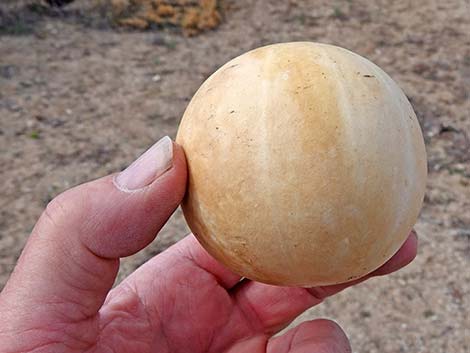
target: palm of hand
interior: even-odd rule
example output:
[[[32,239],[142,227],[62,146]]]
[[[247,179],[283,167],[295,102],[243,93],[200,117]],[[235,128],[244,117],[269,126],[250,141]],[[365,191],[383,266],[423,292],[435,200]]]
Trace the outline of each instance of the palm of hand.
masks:
[[[221,352],[231,347],[237,352],[266,352],[268,346],[271,352],[288,352],[281,347],[288,347],[293,335],[268,342],[270,336],[281,329],[306,308],[321,300],[305,289],[297,288],[281,288],[248,281],[239,282],[240,278],[227,270],[210,257],[191,237],[158,256],[143,266],[117,288],[110,293],[100,313],[102,331],[96,349],[101,352],[106,347],[115,353],[136,352]],[[334,330],[327,321],[318,324]],[[311,348],[313,343],[306,342]]]
[[[271,338],[306,309],[321,302],[324,298],[360,281],[353,283],[310,289],[277,287],[250,281],[240,281],[240,277],[230,272],[208,255],[191,235],[172,248],[153,259],[139,269],[109,295],[100,313],[102,331],[97,345],[98,351],[105,351],[102,347],[109,347],[110,351],[118,353],[135,352],[224,352],[270,352],[274,353],[301,352],[323,352],[322,347],[336,348],[335,352],[349,352],[349,345],[346,337],[336,325],[326,320],[317,320],[305,323],[276,338]],[[410,260],[410,255],[414,252],[411,238],[387,264],[372,275],[381,275],[394,271]]]

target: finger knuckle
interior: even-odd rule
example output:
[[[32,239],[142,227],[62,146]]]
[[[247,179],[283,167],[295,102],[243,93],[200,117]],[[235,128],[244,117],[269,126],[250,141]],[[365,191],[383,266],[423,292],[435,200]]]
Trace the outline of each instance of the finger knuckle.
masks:
[[[74,213],[74,207],[72,202],[68,202],[69,197],[68,192],[63,192],[57,196],[52,199],[47,205],[43,213],[43,217],[45,221],[55,226],[60,226],[64,220],[70,219],[70,218]]]

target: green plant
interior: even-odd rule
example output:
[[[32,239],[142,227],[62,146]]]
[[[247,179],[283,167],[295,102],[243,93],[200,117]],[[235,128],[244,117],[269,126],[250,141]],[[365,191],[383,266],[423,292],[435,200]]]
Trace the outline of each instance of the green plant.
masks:
[[[29,137],[32,139],[39,139],[40,137],[40,135],[38,131],[34,130],[29,134]]]

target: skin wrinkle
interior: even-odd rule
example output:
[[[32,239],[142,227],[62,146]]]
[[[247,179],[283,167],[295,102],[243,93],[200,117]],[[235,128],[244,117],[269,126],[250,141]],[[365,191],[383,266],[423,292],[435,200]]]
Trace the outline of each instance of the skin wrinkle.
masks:
[[[250,300],[240,301],[238,298],[237,301],[239,310],[244,318],[246,322],[253,332],[264,332],[263,327],[264,327],[263,322],[258,314],[256,310],[252,305]],[[243,306],[240,304],[244,302]]]
[[[323,289],[322,285],[318,287],[306,288],[305,287],[305,291],[311,296],[319,303],[323,302],[325,298],[329,297],[328,296]]]
[[[273,318],[275,318],[274,322],[270,323],[268,319],[262,324],[265,328],[263,332],[268,333],[272,333],[279,332],[290,324],[295,318],[298,314],[289,313],[288,317],[286,313],[282,314],[283,320],[279,320],[280,315],[277,311],[275,315],[271,312],[272,313],[267,315],[270,316],[272,321]],[[278,304],[282,307],[286,300],[286,296],[282,296],[282,298],[279,298],[273,302],[269,303],[269,307],[265,305],[268,309],[275,308]],[[303,291],[302,287],[298,289]],[[290,288],[285,290],[292,289]],[[310,298],[310,296],[307,297]]]
[[[98,347],[98,345],[92,350],[89,352],[87,353],[117,353],[116,350],[111,347],[110,347],[106,344],[102,344],[102,345]]]
[[[79,293],[76,300],[70,299],[69,301],[74,303],[79,307],[85,308],[84,311],[88,311],[89,309],[87,305],[83,301],[83,294],[94,294],[96,288],[93,289],[88,287],[83,286],[79,285],[80,281],[75,280],[68,275],[73,276],[73,273],[67,273],[67,275],[63,277],[63,282],[67,285],[69,290],[77,291]],[[100,278],[98,273],[94,274],[92,279],[94,283],[99,283],[104,279]],[[83,269],[83,265],[77,261],[71,255],[70,259],[76,264],[77,268]],[[90,313],[83,312],[83,317],[86,318],[95,314],[88,314]],[[116,274],[119,264],[119,260],[106,260],[109,261],[116,261]],[[95,300],[93,297],[92,301],[94,302]],[[101,302],[100,306],[103,304]],[[83,275],[83,273],[80,274]]]
[[[215,338],[212,343],[208,348],[208,352],[217,352],[221,351],[225,351],[229,349],[234,345],[236,341],[240,339],[238,336],[232,340],[228,341],[223,345],[221,347],[217,338],[224,335],[225,330],[223,330],[218,336],[214,336]],[[232,309],[226,319],[223,327],[225,328],[228,326],[225,324],[238,321],[237,317],[242,317],[245,319],[243,312],[236,305],[232,305]],[[242,334],[237,334],[242,336],[246,333],[246,329],[244,325],[243,327]],[[246,326],[250,326],[250,322],[246,321],[245,320],[244,324],[249,324]],[[254,331],[254,327],[249,327],[249,331]],[[214,347],[217,343],[218,350],[216,351]],[[236,301],[232,298],[233,303]],[[237,330],[240,331],[240,329]]]
[[[293,347],[293,344],[298,334],[301,329],[301,327],[297,327],[289,342],[288,349],[287,347],[286,353],[290,353]]]
[[[74,264],[78,267],[79,267],[82,272],[82,274],[85,273],[91,277],[94,280],[102,281],[102,274],[96,272],[96,268],[95,271],[84,265],[82,263],[72,256],[70,257],[74,262]],[[116,272],[117,272],[119,264],[119,259],[110,259],[101,257],[95,253],[81,241],[80,241],[78,245],[81,246],[93,256],[97,258],[102,261],[109,263],[113,263],[113,261],[116,268]]]
[[[43,325],[37,325],[27,328],[18,329],[18,333],[3,334],[7,337],[16,337],[19,332],[33,337],[42,337],[45,339],[55,341],[53,337],[58,334],[58,339],[65,344],[70,341],[74,343],[68,344],[72,347],[79,346],[85,348],[94,344],[96,340],[98,330],[96,328],[92,330],[86,330],[86,335],[78,333],[83,331],[79,328],[88,326],[92,327],[96,327],[97,325],[95,316],[77,320],[67,307],[71,305],[68,301],[61,298],[54,300],[52,298],[35,305],[45,312],[39,316],[47,318],[47,314],[52,315],[47,321],[43,321]],[[38,312],[32,317],[28,313],[26,320],[35,322],[38,321]],[[58,319],[60,322],[53,322]],[[88,335],[93,331],[93,335]]]
[[[96,346],[96,341],[91,343],[85,343],[85,346],[77,348],[74,347],[78,347],[76,345],[69,343],[66,341],[61,343],[63,344],[63,345],[72,350],[78,350],[79,352],[83,350],[88,350],[95,346]]]
[[[227,288],[227,283],[223,282],[222,278],[209,271],[204,267],[197,262],[194,252],[195,251],[190,248],[188,250],[190,255],[185,255],[187,254],[182,251],[180,251],[180,255],[184,258],[191,262],[195,267],[200,269],[202,270],[213,278],[218,284],[222,289],[227,290],[230,288]]]
[[[193,327],[197,327],[199,323],[197,317],[194,312],[194,306],[198,304],[196,300],[196,303],[191,295],[188,303],[190,304],[187,306],[188,316],[188,321],[193,322]],[[178,286],[183,288],[182,292],[190,293],[197,290],[192,284],[185,283],[184,280],[178,282]],[[193,344],[197,340],[199,348],[200,346],[203,351],[205,344],[203,343],[207,340],[201,339],[201,333],[198,329],[196,336],[193,340]],[[220,287],[216,281],[214,284],[216,287]]]
[[[264,336],[264,346],[263,351],[266,351],[267,352],[269,340],[269,337],[268,336]]]
[[[85,281],[82,280],[75,280],[71,277],[74,273],[74,271],[66,271],[62,277],[63,283],[67,285],[68,289],[68,301],[77,305],[77,309],[81,312],[82,319],[87,319],[96,314],[90,311],[90,306],[95,303],[96,298],[91,297],[90,301],[91,301],[90,305],[84,303],[84,298],[90,297],[87,295],[83,295],[83,293],[88,294],[86,293],[93,294],[96,290],[96,288],[84,287],[79,284]],[[91,282],[96,283],[102,283],[103,279],[99,273],[95,273],[84,265],[72,255],[67,258],[72,261],[73,261],[75,266],[81,270],[80,276],[87,275],[91,277]],[[78,246],[82,247],[82,254],[87,252],[100,261],[106,262],[110,265],[114,265],[115,269],[115,273],[117,273],[119,264],[119,260],[114,260],[102,258],[97,255],[81,241],[79,241]],[[81,293],[82,294],[76,295],[77,299],[73,300],[69,295],[70,290]],[[102,303],[97,304],[101,307]]]
[[[156,346],[159,345],[162,349],[164,348],[160,346],[164,343],[166,349],[163,351],[170,352],[169,343],[169,337],[166,331],[166,327],[163,323],[160,313],[157,306],[156,305],[154,309],[157,314],[158,319],[154,319],[153,321],[157,321],[159,323],[154,327],[158,328],[154,331],[158,332],[163,339],[163,342],[159,341],[158,340],[157,336],[155,336],[153,343],[152,341],[152,346]]]
[[[59,341],[51,341],[53,342],[49,342],[42,344],[39,345],[26,351],[20,350],[22,351],[17,351],[7,352],[10,353],[34,353],[37,351],[46,347],[48,347],[56,345],[61,345],[61,342]]]
[[[95,346],[99,336],[98,331],[99,324],[98,317],[94,317],[77,324],[80,328],[79,330],[75,327],[71,326],[70,330],[68,325],[64,324],[64,328],[61,332],[67,332],[68,336],[73,338],[78,344],[83,343],[79,349],[89,349]],[[81,329],[82,325],[83,327],[88,327],[85,329]],[[86,334],[82,334],[83,331]],[[87,338],[88,334],[90,337]]]
[[[207,348],[206,348],[204,353],[209,353],[211,352],[211,348],[213,344],[215,336],[214,333],[214,331],[211,331],[210,336],[208,340]]]
[[[103,307],[100,313],[108,315],[112,315],[111,319],[100,326],[100,330],[101,334],[98,338],[96,346],[99,347],[104,337],[106,336],[107,328],[113,325],[119,319],[123,318],[117,314],[123,313],[126,316],[131,315],[134,320],[143,321],[148,330],[146,330],[149,334],[157,331],[152,328],[160,326],[160,327],[164,333],[164,327],[161,323],[161,320],[152,320],[153,316],[149,313],[148,309],[149,307],[144,304],[139,294],[138,288],[130,283],[126,281],[122,283],[123,287],[119,288],[126,293],[125,301],[137,302],[138,306],[137,311],[140,313],[135,313],[127,308],[122,309],[120,308],[113,308],[113,303],[115,305],[112,300]],[[155,338],[152,338],[148,341],[153,342]],[[143,312],[145,317],[142,317],[141,311]],[[118,302],[123,298],[118,297]],[[160,324],[155,326],[156,321]],[[118,322],[117,327],[121,326]],[[109,311],[107,311],[109,307]]]
[[[53,326],[48,325],[47,329],[39,327],[36,328],[22,329],[20,333],[25,334],[33,333],[33,336],[42,336],[47,341],[26,349],[22,348],[18,352],[25,353],[30,352],[34,352],[39,349],[56,344],[65,346],[70,349],[80,352],[86,351],[95,345],[96,340],[83,340],[83,335],[79,335],[77,331],[73,329],[67,330],[68,324],[59,327],[53,328]],[[17,335],[10,332],[8,336],[18,337]],[[64,339],[64,333],[67,335],[66,339]],[[8,351],[8,353],[13,353],[16,351]],[[68,337],[72,340],[67,340]],[[57,338],[53,338],[55,335]]]
[[[69,299],[65,300],[61,297],[59,301],[45,301],[40,303],[39,305],[47,306],[60,307],[56,310],[54,309],[50,310],[48,307],[48,313],[53,313],[53,317],[59,319],[65,323],[70,324],[77,324],[94,318],[96,315],[90,315],[83,312],[82,306],[79,302]],[[74,304],[74,310],[71,311],[70,304]],[[75,315],[74,312],[78,312],[79,315]],[[82,316],[79,318],[77,317]],[[69,308],[66,307],[69,306]]]
[[[64,221],[66,226],[70,219],[78,219],[83,220],[77,223],[82,226],[84,222],[82,222],[88,218],[82,216],[82,210],[87,210],[86,204],[82,201],[85,194],[87,194],[86,185],[84,185],[85,191],[77,194],[81,197],[76,200],[72,206],[67,206],[67,199],[70,198],[76,199],[73,196],[77,195],[76,189],[73,188],[62,193],[57,196],[49,202],[43,214],[45,215],[47,219],[51,222],[50,227],[45,227],[45,229],[55,229],[59,233],[61,232],[65,234],[71,231],[68,228],[64,229]],[[75,229],[78,239],[80,239],[81,229]],[[40,221],[38,224],[41,225]]]
[[[174,302],[172,301],[171,305],[163,301],[156,303],[145,303],[140,295],[139,299],[142,303],[146,309],[149,316],[149,319],[157,329],[155,331],[160,333],[166,345],[166,351],[170,353],[170,347],[175,345],[170,340],[171,335],[169,335],[167,331],[167,327],[163,324],[164,320],[164,316],[160,308],[162,308],[166,311],[173,312],[174,308]],[[157,272],[155,278],[159,278],[162,284],[165,284],[166,272]],[[126,281],[122,283],[133,282],[134,287],[137,294],[141,292],[144,293],[145,289],[139,290],[139,281]],[[165,292],[165,287],[160,289],[159,284],[152,290]],[[161,343],[156,335],[153,341]],[[157,296],[158,298],[165,299],[166,297],[165,295]],[[171,322],[171,317],[167,319]],[[148,282],[144,284],[148,286]],[[150,312],[151,309],[154,312]],[[154,347],[156,344],[154,342]]]
[[[49,339],[48,341],[43,343],[39,343],[38,345],[33,345],[33,347],[31,348],[27,348],[25,351],[25,348],[20,348],[13,350],[5,351],[5,353],[26,353],[33,352],[38,349],[42,347],[57,343],[60,343],[57,341],[52,340],[52,343]],[[37,331],[43,332],[45,330],[34,328],[29,328],[31,329],[22,330],[17,333],[10,332],[4,335],[4,336],[9,337],[18,337],[17,334],[26,333]]]
[[[165,342],[166,342],[168,351],[170,351],[170,347],[175,344],[171,342],[171,336],[168,332],[167,327],[164,323],[164,317],[165,317],[160,309],[160,308],[166,311],[165,312],[169,311],[172,313],[174,309],[175,305],[174,299],[171,300],[171,305],[163,305],[168,303],[166,302],[159,302],[163,304],[161,306],[157,305],[154,305],[153,308],[155,311],[159,320],[159,326],[161,329],[161,333],[164,338]],[[165,287],[161,289],[163,292],[166,288]],[[168,321],[171,321],[171,315],[169,319],[168,317]],[[165,296],[162,296],[163,299],[165,299]]]
[[[68,323],[64,323],[57,325],[53,324],[48,326],[48,328],[53,328],[55,333],[57,331],[58,339],[62,339],[63,333],[72,340],[66,340],[62,343],[65,345],[72,348],[77,347],[76,349],[83,350],[89,349],[95,345],[97,341],[98,337],[98,319],[96,316],[72,324]]]
[[[213,281],[213,285],[215,286],[214,290],[220,289],[225,292],[224,284],[223,281],[214,274],[208,271],[197,262],[193,253],[190,249],[188,254],[181,249],[179,252],[181,258],[189,262],[193,267],[197,269],[202,270],[202,272],[208,276],[207,279]],[[208,351],[213,342],[215,335],[214,330],[218,329],[214,326],[211,332],[209,341],[206,345],[205,351]],[[183,283],[179,283],[179,286],[183,284],[187,287],[188,291],[192,291],[194,289],[192,285]],[[204,340],[199,337],[200,347],[204,346],[203,342],[208,340]],[[227,319],[220,325],[223,326],[227,323],[228,319]],[[193,317],[192,316],[190,311],[189,317]],[[191,311],[191,305],[189,309]]]
[[[127,349],[122,348],[124,342],[124,346],[128,345],[132,340],[134,346],[140,345],[146,348],[144,349],[140,349],[139,352],[146,353],[151,351],[152,342],[148,341],[146,337],[145,340],[142,340],[143,336],[142,334],[139,334],[139,340],[134,340],[137,336],[133,333],[129,333],[129,327],[126,331],[125,326],[118,323],[117,329],[112,325],[107,326],[108,331],[104,331],[104,333],[109,335],[104,340],[97,343],[96,348],[98,352],[101,352],[101,348],[103,345],[110,345],[118,347],[122,347],[121,349],[115,352],[127,352]],[[124,320],[125,318],[120,317],[114,319],[116,323],[119,320]],[[120,328],[119,329],[119,325],[124,327]],[[135,327],[130,328],[135,330]]]
[[[210,347],[215,336],[215,331],[219,329],[219,327],[212,327],[209,334],[209,339],[200,337],[204,335],[204,333],[199,331],[198,336],[199,346],[202,347],[206,346],[206,348],[202,348],[202,350],[208,350],[208,347]],[[225,290],[217,280],[216,276],[211,276],[214,281],[213,286],[214,284],[214,290],[220,289]],[[192,312],[193,305],[189,305],[189,316],[190,318],[194,318],[196,317]],[[190,287],[188,288],[189,292],[195,290],[194,288]],[[226,324],[227,320],[226,320],[219,326],[223,326]],[[206,342],[205,344],[203,343]]]
[[[45,209],[43,214],[47,221],[54,227],[59,228],[59,226],[56,222],[56,220],[57,216],[55,214],[57,209],[60,209],[65,215],[65,210],[60,201],[58,197],[57,197],[48,203]]]

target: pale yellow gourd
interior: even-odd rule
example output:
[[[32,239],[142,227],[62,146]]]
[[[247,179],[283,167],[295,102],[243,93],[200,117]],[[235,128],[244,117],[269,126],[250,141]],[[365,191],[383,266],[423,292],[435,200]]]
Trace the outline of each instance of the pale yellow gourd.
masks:
[[[341,283],[363,276],[386,262],[401,246],[417,219],[423,200],[427,172],[424,142],[418,121],[408,100],[396,83],[381,69],[363,57],[338,47],[315,43],[299,42],[266,46],[246,53],[225,64],[203,83],[189,104],[179,127],[177,142],[184,147],[189,168],[188,191],[183,203],[184,215],[192,231],[210,254],[235,272],[250,279],[278,285],[309,286]]]

